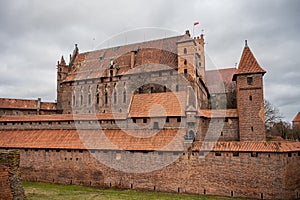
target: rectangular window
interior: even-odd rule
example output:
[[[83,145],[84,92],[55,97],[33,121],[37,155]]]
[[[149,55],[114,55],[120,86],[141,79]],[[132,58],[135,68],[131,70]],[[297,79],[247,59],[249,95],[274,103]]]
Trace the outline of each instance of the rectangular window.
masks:
[[[136,119],[135,118],[132,119],[134,124],[135,122],[136,124]]]
[[[147,123],[147,118],[144,118],[143,121],[143,123]]]
[[[177,117],[177,122],[181,122],[181,117]]]
[[[158,122],[154,122],[153,129],[157,129],[155,130],[159,129],[159,127]]]
[[[253,77],[247,77],[247,83],[248,85],[252,85],[253,83]]]

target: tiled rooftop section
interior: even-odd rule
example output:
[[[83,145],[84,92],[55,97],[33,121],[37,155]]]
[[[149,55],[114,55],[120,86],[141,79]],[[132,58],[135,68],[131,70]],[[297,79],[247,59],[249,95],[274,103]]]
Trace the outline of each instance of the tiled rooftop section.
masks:
[[[261,73],[263,74],[267,72],[261,68],[261,67],[254,56],[249,47],[246,46],[243,51],[238,68],[234,74],[233,80],[234,80],[236,79],[236,75],[242,74],[257,73]]]
[[[232,82],[233,75],[237,69],[235,68],[225,68],[223,69],[213,70],[209,70],[205,72],[206,77],[206,81],[208,89],[211,94],[214,93],[226,93],[224,92],[228,91],[228,87]]]
[[[157,132],[146,130],[125,130],[126,132],[122,130],[40,130],[28,131],[24,130],[14,131],[0,131],[0,147],[5,148],[33,148],[52,149],[50,148],[59,149],[99,149],[106,150],[104,149],[117,150],[145,150],[151,151],[155,150],[176,151],[183,151],[183,136],[186,131],[179,129],[169,129],[167,130],[156,130]]]
[[[185,115],[186,101],[186,92],[168,92],[164,93],[160,93],[142,94],[137,94],[133,96],[130,108],[129,115],[131,117],[147,117],[170,116],[183,116]]]
[[[300,151],[300,142],[281,141],[279,142],[218,142],[214,143],[210,142],[198,142],[194,144],[193,150],[209,151],[210,150],[224,152],[228,151],[247,152],[287,152]]]
[[[20,130],[0,131],[0,148],[30,148],[53,149],[88,149],[111,150],[138,150],[151,151],[155,150],[172,151],[183,151],[183,136],[185,133],[185,129],[168,129],[164,130],[160,130],[156,132],[152,132],[148,130],[83,130],[33,130],[35,131]],[[281,142],[218,142],[214,143],[210,142],[195,142],[192,150],[199,151],[233,152],[231,151],[240,152],[300,152],[300,142],[279,141]]]
[[[0,98],[0,108],[7,109],[25,109],[36,110],[37,108],[37,106],[38,100],[32,100],[18,99]],[[56,103],[46,102],[41,102],[41,110],[56,110]]]
[[[75,70],[71,71],[66,78],[65,81],[70,81],[88,79],[97,78],[101,77],[106,76],[105,71],[110,65],[111,59],[116,59],[121,56],[129,53],[132,51],[136,51],[140,49],[147,49],[149,48],[158,49],[177,54],[177,49],[176,42],[181,39],[183,35],[179,36],[150,41],[132,44],[105,49],[89,52],[82,53],[78,54],[74,61],[74,65],[77,66]],[[120,75],[125,72],[121,72]]]
[[[199,115],[200,117],[211,118],[226,118],[224,117],[232,118],[236,118],[238,117],[238,113],[237,109],[229,109],[225,110],[199,110]]]
[[[125,113],[102,113],[100,114],[65,114],[45,115],[33,115],[13,116],[0,116],[0,122],[20,122],[39,121],[64,121],[83,120],[117,120],[126,119],[127,114]]]
[[[300,122],[300,113],[299,111],[292,121],[293,122]]]

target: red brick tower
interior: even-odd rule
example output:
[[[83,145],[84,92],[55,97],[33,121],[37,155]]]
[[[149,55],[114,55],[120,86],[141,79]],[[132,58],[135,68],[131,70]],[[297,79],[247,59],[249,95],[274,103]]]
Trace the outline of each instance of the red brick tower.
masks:
[[[62,100],[62,92],[63,94],[62,85],[63,87],[62,83],[63,81],[66,77],[68,73],[68,65],[66,65],[66,63],[62,55],[60,63],[58,60],[57,69],[57,106],[58,110],[62,110],[62,104],[61,106]]]
[[[251,51],[247,44],[247,39],[245,45],[240,61],[238,68],[234,74],[233,81],[236,81],[237,102],[237,106],[239,115],[239,133],[240,141],[265,141],[266,136],[265,132],[264,117],[264,106],[263,83],[263,75],[267,72],[261,68]]]

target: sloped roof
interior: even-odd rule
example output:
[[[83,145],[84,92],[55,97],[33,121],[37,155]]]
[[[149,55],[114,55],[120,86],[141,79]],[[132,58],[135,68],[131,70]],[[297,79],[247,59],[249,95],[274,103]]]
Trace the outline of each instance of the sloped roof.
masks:
[[[182,129],[167,129],[158,131],[150,130],[16,130],[0,131],[0,147],[5,148],[27,148],[58,149],[88,149],[111,150],[146,150],[151,151],[155,150],[174,151],[182,151],[185,131]]]
[[[300,122],[300,113],[299,111],[292,121],[293,122]]]
[[[185,114],[186,103],[187,99],[186,92],[167,92],[163,93],[140,94],[135,94],[132,99],[130,108],[129,113],[129,117],[148,117],[171,116],[184,116]]]
[[[267,72],[263,69],[261,67],[257,61],[253,54],[248,46],[245,46],[240,60],[238,68],[235,72],[233,78],[233,80],[235,80],[237,75],[244,74],[248,74],[259,73],[263,74]]]
[[[1,98],[0,99],[0,108],[11,109],[28,109],[32,110],[32,109],[36,110],[37,108],[37,106],[38,100],[33,100],[19,99]],[[56,110],[56,103],[48,102],[41,102],[41,110]]]
[[[279,142],[218,142],[214,143],[210,142],[198,142],[194,144],[193,150],[208,151],[212,150],[215,151],[225,152],[228,151],[249,152],[287,152],[300,151],[300,142],[281,141]]]
[[[14,116],[10,115],[0,116],[0,122],[20,122],[41,121],[66,121],[81,120],[85,121],[98,120],[111,120],[126,119],[127,114],[125,113],[101,113],[97,114],[64,114],[44,115],[20,115]]]
[[[78,54],[74,61],[74,65],[77,66],[76,69],[71,71],[66,78],[65,81],[70,81],[88,79],[97,78],[105,76],[104,71],[109,68],[111,59],[115,59],[132,51],[135,51],[139,49],[149,49],[147,48],[159,49],[177,54],[177,49],[176,42],[180,40],[184,35],[149,41],[110,48],[88,52]],[[119,72],[120,75],[125,72]]]
[[[226,118],[224,117],[231,118],[236,118],[238,117],[238,113],[237,109],[232,109],[220,110],[216,109],[218,110],[199,110],[199,115],[200,117],[211,118]]]
[[[226,93],[224,92],[228,91],[228,87],[232,82],[233,75],[237,69],[235,68],[223,68],[225,69],[209,70],[205,72],[206,79],[206,83],[210,94],[217,93]]]

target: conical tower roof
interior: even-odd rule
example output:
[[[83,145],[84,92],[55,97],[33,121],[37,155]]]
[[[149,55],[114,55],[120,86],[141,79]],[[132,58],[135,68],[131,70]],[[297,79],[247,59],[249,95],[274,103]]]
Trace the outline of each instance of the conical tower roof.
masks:
[[[233,76],[233,81],[235,81],[237,75],[246,74],[254,74],[259,73],[263,74],[267,72],[263,69],[261,67],[254,56],[247,44],[247,39],[245,42],[245,46],[240,60],[238,68],[235,72]]]

